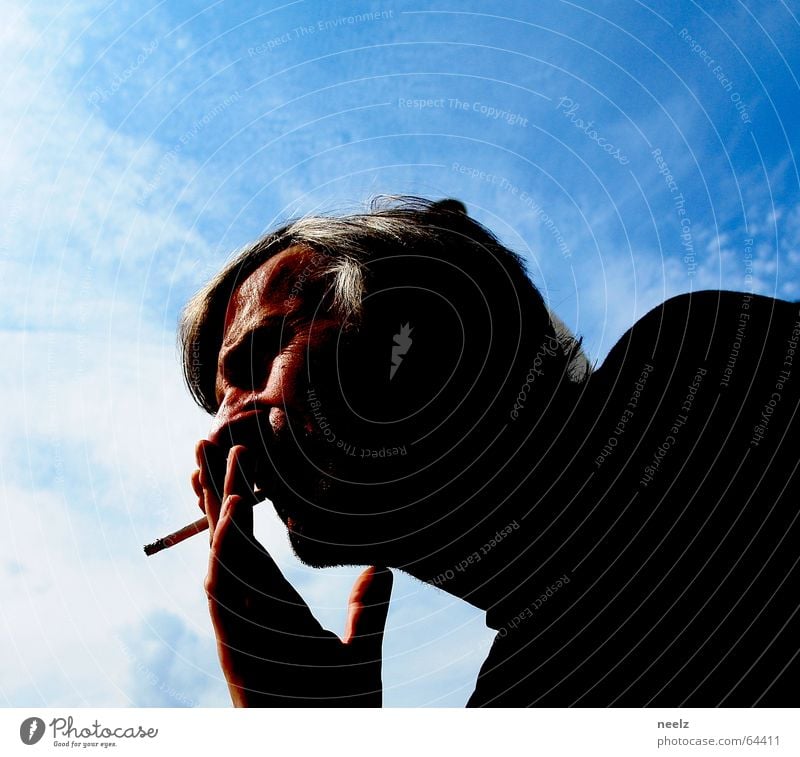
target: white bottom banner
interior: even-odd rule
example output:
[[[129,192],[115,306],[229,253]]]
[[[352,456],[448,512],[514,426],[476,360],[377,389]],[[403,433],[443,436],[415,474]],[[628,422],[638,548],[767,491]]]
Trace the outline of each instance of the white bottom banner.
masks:
[[[421,710],[405,709],[357,710],[111,709],[77,709],[34,708],[0,710],[0,756],[87,752],[132,755],[181,755],[194,752],[227,754],[308,757],[372,757],[376,755],[406,757],[412,749],[422,757],[433,755],[608,755],[637,757],[671,753],[709,755],[800,755],[800,727],[795,709],[633,709]]]

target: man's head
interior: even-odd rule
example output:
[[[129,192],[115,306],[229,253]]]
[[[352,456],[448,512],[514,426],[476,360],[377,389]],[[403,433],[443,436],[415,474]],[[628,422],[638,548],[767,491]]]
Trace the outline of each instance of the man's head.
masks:
[[[530,431],[556,391],[587,372],[577,343],[558,329],[518,259],[452,200],[436,203],[410,199],[359,216],[305,218],[286,225],[240,253],[188,304],[180,327],[185,376],[194,398],[215,418],[210,438],[225,448],[241,442],[252,452],[256,481],[287,524],[298,556],[314,565],[353,562],[395,563],[423,555],[483,519],[481,499],[470,496],[501,456],[516,453],[521,433],[509,434],[510,415],[522,387],[526,385],[528,423],[516,426]],[[526,378],[538,357],[533,383]]]

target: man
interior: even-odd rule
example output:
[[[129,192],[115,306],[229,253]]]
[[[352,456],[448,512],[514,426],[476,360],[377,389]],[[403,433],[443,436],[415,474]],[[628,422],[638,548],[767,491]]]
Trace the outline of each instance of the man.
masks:
[[[483,608],[497,636],[469,702],[472,706],[794,706],[800,642],[797,500],[799,367],[793,366],[800,332],[798,304],[734,292],[701,292],[670,299],[626,332],[600,368],[591,371],[577,342],[548,310],[516,257],[452,200],[435,203],[412,199],[355,217],[302,219],[269,235],[233,259],[186,307],[181,329],[186,379],[195,398],[215,418],[209,438],[199,443],[193,485],[213,535],[206,588],[221,661],[235,705],[380,705],[381,641],[391,588],[389,567],[400,569]],[[252,503],[269,497],[287,527],[294,550],[308,565],[367,564],[352,593],[344,640],[322,629],[252,534]]]

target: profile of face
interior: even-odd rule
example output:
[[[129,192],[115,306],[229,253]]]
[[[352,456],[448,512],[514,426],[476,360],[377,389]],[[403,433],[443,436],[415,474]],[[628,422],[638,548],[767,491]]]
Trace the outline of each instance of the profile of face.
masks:
[[[248,448],[251,481],[262,497],[268,498],[287,527],[294,552],[307,563],[316,566],[356,562],[380,556],[409,529],[417,530],[419,523],[406,527],[404,515],[393,506],[390,491],[397,491],[409,447],[396,443],[384,422],[369,409],[398,405],[384,394],[377,399],[377,381],[366,364],[363,345],[355,347],[345,324],[324,305],[323,284],[312,277],[324,259],[307,248],[291,247],[268,259],[236,287],[227,307],[221,348],[217,359],[216,398],[218,404],[209,439],[225,450],[238,443]],[[402,357],[414,338],[400,323],[398,340],[389,339],[380,363],[386,379],[402,384]]]

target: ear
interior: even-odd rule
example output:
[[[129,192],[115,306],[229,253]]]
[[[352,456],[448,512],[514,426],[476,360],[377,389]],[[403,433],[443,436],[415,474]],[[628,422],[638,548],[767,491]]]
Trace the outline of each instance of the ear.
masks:
[[[474,366],[464,357],[469,348],[488,350],[488,345],[481,344],[481,333],[468,325],[480,308],[472,302],[481,293],[470,290],[466,293],[457,267],[433,255],[412,255],[408,253],[373,260],[371,268],[372,280],[363,301],[363,315],[357,329],[350,330],[337,347],[335,387],[338,397],[331,403],[347,411],[337,420],[362,447],[380,446],[401,447],[443,426],[474,382]]]
[[[434,203],[431,207],[431,212],[438,213],[450,213],[468,216],[465,204],[456,199],[448,198]]]
[[[375,431],[409,433],[407,426],[415,427],[429,415],[447,415],[452,408],[435,400],[458,372],[466,348],[463,307],[457,307],[444,284],[442,293],[401,278],[400,270],[393,279],[398,285],[374,290],[364,300],[364,316],[356,336],[343,342],[338,363],[337,383],[348,405],[358,417],[373,424]],[[382,261],[377,267],[408,267],[406,258],[393,261]]]

